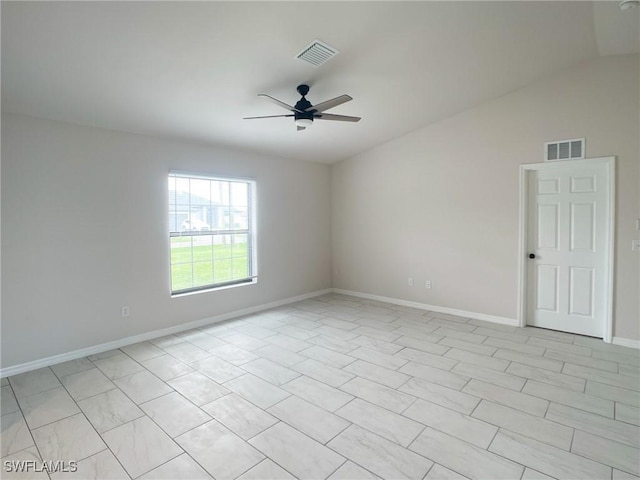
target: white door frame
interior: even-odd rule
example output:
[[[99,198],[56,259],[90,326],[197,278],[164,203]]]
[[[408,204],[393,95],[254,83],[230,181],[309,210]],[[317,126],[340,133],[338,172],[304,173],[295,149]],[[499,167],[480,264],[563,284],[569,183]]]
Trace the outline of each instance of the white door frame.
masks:
[[[520,165],[519,235],[518,284],[518,319],[520,327],[526,327],[527,307],[527,268],[528,262],[526,262],[528,233],[527,229],[528,221],[528,189],[527,174],[532,171],[570,167],[570,166],[583,167],[602,165],[606,165],[609,178],[608,242],[605,263],[605,283],[606,287],[605,298],[605,323],[603,331],[603,340],[608,343],[612,343],[613,331],[613,301],[615,226],[615,157],[606,157],[527,164]]]

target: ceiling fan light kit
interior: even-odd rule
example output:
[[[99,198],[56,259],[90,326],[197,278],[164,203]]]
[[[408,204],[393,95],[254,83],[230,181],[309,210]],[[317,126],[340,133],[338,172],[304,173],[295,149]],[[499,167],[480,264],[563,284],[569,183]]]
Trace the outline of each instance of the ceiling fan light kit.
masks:
[[[313,105],[306,99],[310,86],[303,84],[297,87],[297,91],[301,95],[301,99],[293,106],[289,105],[266,94],[259,94],[258,96],[263,97],[275,104],[291,112],[290,114],[253,117],[245,117],[245,119],[256,119],[286,117],[293,117],[298,131],[304,130],[312,125],[315,119],[351,122],[357,122],[362,118],[358,117],[323,113],[326,111],[353,99],[348,95],[342,95],[333,99]]]
[[[298,118],[295,120],[295,124],[299,127],[306,128],[312,125],[314,121],[310,118]]]

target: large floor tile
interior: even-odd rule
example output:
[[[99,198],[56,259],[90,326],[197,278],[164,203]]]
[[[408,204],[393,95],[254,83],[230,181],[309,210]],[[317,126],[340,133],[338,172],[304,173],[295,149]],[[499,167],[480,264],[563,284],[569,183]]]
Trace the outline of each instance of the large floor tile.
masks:
[[[202,406],[202,409],[241,438],[247,440],[278,422],[276,418],[250,402],[235,394],[230,394],[205,405]]]
[[[113,389],[78,402],[78,404],[87,418],[98,432],[101,433],[145,415],[120,389]]]
[[[397,357],[419,363],[445,370],[449,370],[455,366],[458,362],[458,360],[426,352],[412,348],[405,348],[394,355]],[[489,356],[484,358],[490,358]]]
[[[411,348],[417,350],[436,355],[442,355],[452,347],[441,345],[436,343],[443,338],[440,336],[435,336],[430,340],[421,339],[410,336],[402,336],[392,343],[402,346]]]
[[[264,455],[215,420],[212,420],[176,438],[180,446],[192,457],[212,476],[217,479],[233,479],[244,473],[264,459]]]
[[[562,480],[590,479],[595,480],[609,479],[611,475],[611,467],[606,466],[566,451],[518,434],[506,431],[500,431],[490,446],[490,451],[557,479]]]
[[[175,437],[212,419],[211,417],[177,392],[173,392],[168,394],[154,399],[140,405],[143,411],[171,437]]]
[[[471,395],[441,385],[417,378],[411,378],[405,384],[401,386],[399,390],[408,394],[457,411],[466,414],[470,414],[480,401],[480,399]]]
[[[122,351],[132,358],[136,361],[139,362],[163,355],[166,353],[164,351],[153,344],[149,342],[143,342],[134,344],[119,348]]]
[[[18,398],[43,392],[60,386],[60,382],[51,369],[47,367],[14,376],[9,378],[9,381],[13,389],[15,396]]]
[[[401,413],[416,400],[416,397],[385,386],[360,377],[356,377],[340,387],[340,389],[357,397],[379,406],[397,413]]]
[[[299,354],[318,361],[330,366],[338,369],[342,368],[356,360],[353,356],[344,354],[322,346],[315,345],[299,352]]]
[[[75,472],[51,473],[51,480],[118,480],[129,479],[128,475],[113,454],[107,449],[104,450],[77,463],[77,469]]]
[[[332,412],[343,406],[354,398],[352,395],[343,392],[318,381],[303,375],[281,386],[281,388],[326,410]]]
[[[433,464],[430,460],[364,429],[354,425],[347,429],[331,441],[328,446],[350,460],[372,472],[381,478],[406,479],[422,479]]]
[[[234,378],[236,378],[246,373],[244,370],[222,359],[215,356],[211,356],[204,359],[196,361],[191,363],[190,366],[218,383],[223,383]]]
[[[615,419],[620,421],[638,426],[640,426],[640,409],[638,408],[627,405],[620,403],[616,403],[615,408]]]
[[[173,458],[183,453],[182,449],[165,433],[147,417],[143,417],[122,425],[104,433],[103,438],[130,476],[135,478],[163,464]]]
[[[505,371],[510,361],[499,358],[496,352],[493,357],[455,348],[451,348],[444,356],[446,358],[455,359],[454,360],[501,372]]]
[[[375,480],[380,479],[376,475],[350,461],[347,461],[334,472],[328,479],[331,480]]]
[[[213,335],[208,334],[205,332],[199,331],[201,332],[184,337],[186,341],[206,351],[210,351],[216,348],[226,345],[226,343],[221,339]]]
[[[545,357],[556,360],[598,369],[611,372],[618,372],[618,364],[617,362],[579,355],[573,354],[568,352],[549,349],[545,350]]]
[[[106,391],[117,388],[97,367],[89,370],[84,371],[64,377],[60,380],[74,400],[79,401]]]
[[[405,447],[409,445],[424,428],[424,425],[416,422],[404,416],[399,415],[360,399],[356,398],[351,402],[335,412],[336,414],[351,422],[369,430],[387,439],[395,442]]]
[[[563,425],[571,427],[638,448],[640,448],[640,427],[590,413],[563,405],[552,403],[551,404],[545,418]]]
[[[579,392],[584,392],[585,386],[585,380],[577,377],[551,371],[513,362],[507,369],[507,373],[524,378],[546,383]]]
[[[212,480],[211,476],[187,454],[182,454],[166,463],[145,474],[138,479],[143,480],[175,480],[179,479],[198,480]]]
[[[549,404],[547,400],[490,384],[473,378],[463,389],[462,392],[477,397],[483,398],[536,416],[543,417],[545,414]]]
[[[73,360],[72,360],[54,365],[50,368],[58,378],[59,378],[93,368],[94,368],[94,364],[85,357]]]
[[[82,413],[72,416],[33,430],[32,432],[36,445],[44,460],[72,460],[79,461],[97,453],[107,447]]]
[[[306,357],[276,345],[268,345],[254,351],[254,354],[262,358],[265,358],[285,367],[290,367],[305,360]]]
[[[354,343],[355,339],[348,341],[341,340],[337,338],[324,335],[319,335],[306,339],[308,343],[329,349],[334,351],[338,353],[347,354],[351,351],[358,347],[358,345]],[[364,338],[362,337],[355,337],[358,338]]]
[[[410,362],[402,367],[399,371],[408,375],[415,377],[456,390],[460,390],[468,382],[469,378],[463,375],[451,372],[438,368],[414,362]]]
[[[28,473],[25,473],[19,469],[18,465],[25,465],[26,462],[38,462],[35,464],[40,465],[42,460],[35,445],[1,458],[3,467],[2,472],[2,480],[50,480],[48,475],[45,471],[37,472],[33,471]],[[126,476],[119,480],[127,479]]]
[[[585,392],[590,395],[637,407],[640,407],[640,392],[623,388],[622,388],[587,380]]]
[[[9,385],[1,387],[0,409],[1,415],[15,412],[19,410],[20,408],[14,395],[12,389]]]
[[[175,378],[166,382],[173,388],[195,404],[201,406],[225,395],[229,393],[228,389],[216,383],[198,372],[194,372]]]
[[[496,426],[447,408],[420,399],[405,411],[403,415],[416,421],[440,431],[468,442],[482,448],[487,448],[494,437],[498,430]]]
[[[333,451],[284,423],[280,422],[252,439],[250,443],[268,457],[298,478],[326,478],[338,468],[346,460]]]
[[[246,350],[252,351],[263,347],[268,344],[264,341],[259,339],[242,333],[234,333],[223,338],[227,342],[235,345]]]
[[[30,430],[73,415],[80,412],[79,408],[64,388],[62,386],[40,393],[19,398],[19,403]]]
[[[638,449],[602,437],[577,430],[572,445],[572,452],[595,461],[608,465],[637,476],[640,476],[640,457],[638,454]]]
[[[173,390],[167,384],[148,371],[145,370],[125,377],[118,378],[113,381],[124,393],[136,403],[142,403],[171,392]]]
[[[269,413],[305,434],[323,444],[330,440],[343,430],[349,426],[349,423],[343,419],[294,395],[292,395],[268,409]]]
[[[391,355],[366,347],[359,347],[349,353],[349,356],[386,368],[393,370],[396,370],[404,365],[408,362],[408,359],[397,355]]]
[[[242,475],[237,479],[242,480],[296,480],[291,474],[269,459],[265,459]]]
[[[278,334],[264,340],[269,343],[280,347],[293,352],[298,352],[311,346],[311,344],[304,341],[295,337],[284,334]]]
[[[213,355],[237,366],[242,365],[259,357],[251,352],[235,345],[228,344],[211,350],[210,351]]]
[[[506,373],[493,370],[472,364],[461,362],[452,369],[452,373],[472,378],[515,391],[520,391],[525,383],[525,379],[511,373],[508,366]]]
[[[207,351],[196,346],[188,342],[183,342],[163,348],[166,352],[182,362],[187,364],[210,356],[211,354]]]
[[[144,367],[123,353],[103,359],[97,360],[93,363],[99,369],[111,380],[133,374],[144,370]]]
[[[19,411],[0,416],[0,457],[4,457],[29,447],[33,445],[33,440],[23,416]]]
[[[140,362],[144,367],[159,378],[164,381],[170,380],[179,376],[192,372],[194,369],[178,360],[170,355],[167,354]]]
[[[425,480],[466,480],[467,478],[447,468],[437,464],[434,464],[425,478]]]
[[[349,347],[354,347],[360,346],[369,348],[388,354],[392,355],[396,353],[404,347],[404,346],[397,343],[397,339],[394,343],[384,341],[379,339],[375,339],[370,337],[361,335],[349,341],[348,344]],[[343,353],[348,353],[348,351],[344,351]],[[349,349],[353,351],[353,348]]]
[[[278,386],[288,382],[301,375],[300,373],[292,370],[268,359],[261,358],[242,365],[242,369],[274,385]]]
[[[502,429],[518,433],[535,439],[553,446],[566,450],[570,449],[571,442],[573,435],[573,429],[537,416],[533,416],[514,409],[485,400],[484,399],[474,411],[472,416],[498,426]]]
[[[312,359],[310,359],[292,366],[292,369],[300,373],[326,384],[333,387],[338,387],[345,383],[354,377],[355,375],[347,372],[324,364]]]
[[[557,403],[570,406],[596,414],[609,417],[613,417],[614,409],[614,402],[579,392],[544,383],[528,380],[522,391],[527,394]]]
[[[517,352],[528,355],[543,355],[545,351],[544,347],[520,343],[499,338],[488,337],[482,344],[486,346],[495,347],[493,351],[497,351],[498,348],[511,350]],[[527,337],[518,335],[526,341]]]
[[[225,387],[261,408],[266,409],[277,403],[290,395],[289,393],[274,385],[251,374],[248,373],[242,376],[225,383]]]
[[[475,480],[496,479],[503,479],[508,480],[519,479],[523,471],[523,467],[500,456],[428,427],[411,445],[410,449],[427,457],[439,464],[444,466],[469,478]]]
[[[345,367],[344,370],[353,374],[391,388],[397,388],[408,380],[409,376],[394,370],[389,369],[361,360],[357,360],[357,361]]]
[[[569,363],[565,363],[563,370],[565,374],[590,380],[618,387],[636,391],[640,391],[640,377],[636,377],[618,374],[597,369]]]
[[[534,355],[529,355],[507,349],[499,349],[493,356],[497,358],[515,362],[522,364],[557,372],[561,371],[563,366],[563,362],[551,358]]]

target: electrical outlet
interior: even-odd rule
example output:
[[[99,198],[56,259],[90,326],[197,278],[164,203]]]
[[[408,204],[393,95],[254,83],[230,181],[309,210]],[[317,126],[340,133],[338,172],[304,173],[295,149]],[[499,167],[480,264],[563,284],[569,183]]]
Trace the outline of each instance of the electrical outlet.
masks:
[[[640,249],[640,240],[632,240],[632,251],[639,251]]]
[[[123,306],[121,310],[121,316],[124,317],[128,317],[130,314],[130,310],[129,306]]]
[[[425,288],[427,289],[431,289],[432,286],[431,281],[427,280],[426,282],[425,280]]]
[[[408,280],[408,286],[413,287],[414,285],[414,279],[411,277],[409,277]]]

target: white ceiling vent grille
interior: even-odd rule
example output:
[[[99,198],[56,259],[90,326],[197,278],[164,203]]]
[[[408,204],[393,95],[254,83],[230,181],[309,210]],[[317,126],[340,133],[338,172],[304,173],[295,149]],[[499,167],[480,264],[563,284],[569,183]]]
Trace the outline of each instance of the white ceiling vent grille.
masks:
[[[339,53],[340,52],[336,49],[319,40],[315,40],[305,48],[295,57],[306,62],[316,67],[320,66]]]
[[[575,159],[585,159],[585,138],[578,139],[564,140],[545,143],[545,161],[551,161]]]

